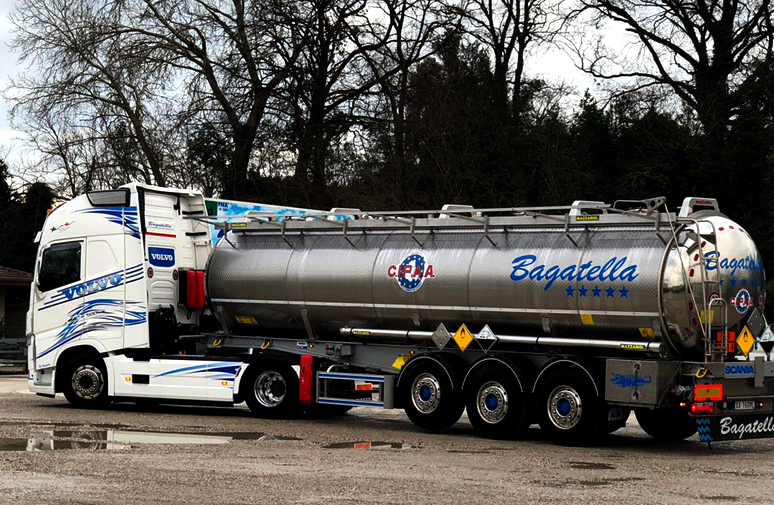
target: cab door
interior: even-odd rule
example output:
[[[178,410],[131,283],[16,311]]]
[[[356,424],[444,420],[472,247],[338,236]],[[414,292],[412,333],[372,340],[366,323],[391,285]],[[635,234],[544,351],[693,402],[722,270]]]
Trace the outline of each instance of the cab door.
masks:
[[[58,353],[72,343],[90,340],[93,346],[102,351],[110,351],[123,347],[123,335],[126,316],[133,308],[126,306],[125,294],[125,281],[142,272],[129,272],[124,265],[123,233],[71,239],[51,243],[42,250],[39,264],[38,279],[34,288],[34,308],[33,331],[35,335],[35,367],[39,369],[55,366]]]
[[[58,349],[77,337],[81,298],[77,296],[78,288],[83,284],[85,260],[85,241],[82,237],[51,243],[41,250],[37,266],[37,280],[33,290],[35,314],[33,322],[35,367],[39,369],[54,366]]]

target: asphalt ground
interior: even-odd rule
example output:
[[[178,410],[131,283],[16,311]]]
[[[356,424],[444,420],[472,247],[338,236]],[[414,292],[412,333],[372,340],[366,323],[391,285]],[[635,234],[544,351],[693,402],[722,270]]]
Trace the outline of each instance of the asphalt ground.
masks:
[[[24,377],[0,377],[0,504],[158,504],[173,503],[220,504],[252,503],[396,504],[475,503],[670,504],[774,503],[774,440],[715,443],[711,449],[695,437],[677,444],[660,444],[643,433],[632,415],[626,427],[603,439],[594,447],[573,448],[556,446],[542,437],[539,428],[533,427],[523,441],[491,441],[476,436],[465,418],[443,434],[422,432],[400,410],[356,409],[343,416],[278,421],[255,419],[244,407],[222,408],[116,404],[102,411],[72,409],[60,395],[54,400],[28,394]]]

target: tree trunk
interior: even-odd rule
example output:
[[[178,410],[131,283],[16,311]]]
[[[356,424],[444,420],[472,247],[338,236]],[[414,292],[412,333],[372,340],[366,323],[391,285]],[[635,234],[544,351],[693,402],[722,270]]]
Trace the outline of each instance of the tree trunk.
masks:
[[[256,132],[255,128],[244,126],[240,126],[233,134],[234,147],[230,167],[224,172],[223,189],[223,197],[229,199],[245,200],[249,201],[257,196],[252,194],[252,189],[249,184],[248,173],[249,164],[251,156]]]

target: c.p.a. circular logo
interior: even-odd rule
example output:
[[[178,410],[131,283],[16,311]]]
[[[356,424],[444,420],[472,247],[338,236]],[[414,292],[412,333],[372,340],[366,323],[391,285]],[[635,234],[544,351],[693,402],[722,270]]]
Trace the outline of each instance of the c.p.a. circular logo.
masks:
[[[745,289],[741,289],[735,296],[730,299],[731,306],[734,306],[739,314],[745,314],[748,309],[754,305],[752,298],[749,292]]]
[[[397,264],[390,265],[387,271],[388,277],[396,279],[401,289],[407,292],[415,292],[421,287],[426,279],[435,278],[434,267],[427,259],[423,253],[417,252],[411,252],[406,256]]]

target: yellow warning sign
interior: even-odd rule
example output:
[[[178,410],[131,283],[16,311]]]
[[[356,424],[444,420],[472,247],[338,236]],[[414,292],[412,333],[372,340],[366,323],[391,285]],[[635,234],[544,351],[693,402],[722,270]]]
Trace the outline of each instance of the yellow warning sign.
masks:
[[[468,329],[465,324],[462,324],[453,337],[454,340],[462,351],[464,352],[468,346],[473,340],[473,336]]]
[[[701,310],[700,315],[700,321],[702,324],[706,324],[706,315],[704,310]],[[709,314],[709,319],[711,323],[714,323],[715,319],[715,311],[710,309]]]
[[[655,336],[653,328],[644,328],[642,327],[638,329],[640,333],[643,338],[655,338]]]
[[[585,313],[581,313],[580,315],[582,323],[585,325],[594,325],[593,315],[591,314]]]
[[[400,370],[411,357],[411,354],[400,354],[393,363],[392,367],[397,369]]]
[[[741,352],[747,357],[752,349],[756,341],[754,337],[746,325],[737,339],[737,344]]]

